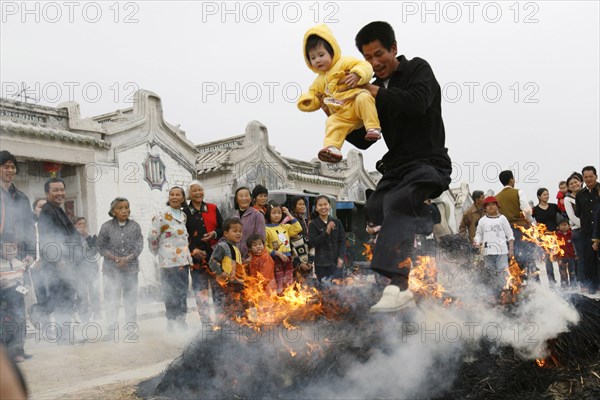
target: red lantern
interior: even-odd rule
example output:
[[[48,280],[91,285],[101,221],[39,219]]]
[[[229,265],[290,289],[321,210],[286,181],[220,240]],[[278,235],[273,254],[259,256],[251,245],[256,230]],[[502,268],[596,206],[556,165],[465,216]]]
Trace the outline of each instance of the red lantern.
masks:
[[[52,177],[56,177],[58,172],[62,169],[62,165],[61,163],[49,162],[44,162],[43,165],[44,171],[51,174]]]

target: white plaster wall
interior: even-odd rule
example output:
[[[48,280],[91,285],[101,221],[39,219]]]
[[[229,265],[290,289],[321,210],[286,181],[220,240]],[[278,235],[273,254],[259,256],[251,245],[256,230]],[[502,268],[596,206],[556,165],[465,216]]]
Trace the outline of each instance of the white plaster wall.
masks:
[[[144,286],[155,282],[159,279],[156,272],[155,258],[150,252],[147,245],[147,236],[151,226],[151,219],[158,211],[166,206],[169,188],[175,184],[182,185],[185,190],[192,179],[192,175],[158,146],[156,146],[151,150],[153,155],[159,155],[165,166],[166,181],[161,190],[155,189],[151,190],[150,186],[144,179],[144,173],[143,164],[150,150],[146,143],[116,154],[118,160],[114,163],[98,163],[96,167],[97,184],[96,188],[99,220],[98,226],[110,219],[108,212],[111,201],[118,196],[124,197],[129,200],[131,208],[131,218],[140,224],[144,238],[144,249],[140,257],[140,270],[139,285]]]

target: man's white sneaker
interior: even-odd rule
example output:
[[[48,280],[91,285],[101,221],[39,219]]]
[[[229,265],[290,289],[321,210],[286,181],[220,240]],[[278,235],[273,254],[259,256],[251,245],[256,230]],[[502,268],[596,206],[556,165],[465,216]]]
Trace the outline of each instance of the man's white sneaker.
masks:
[[[410,290],[400,291],[399,287],[394,285],[388,285],[384,290],[381,298],[378,303],[372,306],[369,313],[378,313],[395,312],[414,304],[414,296]]]

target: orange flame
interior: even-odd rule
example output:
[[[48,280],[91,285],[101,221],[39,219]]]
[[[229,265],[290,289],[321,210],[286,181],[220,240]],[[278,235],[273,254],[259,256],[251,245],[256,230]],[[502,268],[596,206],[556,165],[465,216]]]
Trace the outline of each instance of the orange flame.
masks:
[[[557,237],[555,232],[547,232],[547,226],[541,223],[534,226],[533,225],[529,228],[525,228],[515,225],[523,234],[523,240],[525,240],[534,243],[548,254],[549,254],[552,260],[557,256],[562,256],[565,252],[560,248],[565,244],[563,239]]]
[[[436,265],[435,259],[428,256],[419,256],[417,259],[417,263],[411,270],[409,277],[409,289],[418,296],[424,297],[441,299],[445,291],[444,287],[436,281],[438,272]],[[410,267],[410,258],[400,263],[399,267],[402,268]],[[444,303],[450,304],[447,298]]]
[[[536,359],[535,361],[538,367],[542,368],[545,367],[546,363],[546,360],[544,359]]]
[[[362,255],[364,255],[367,261],[371,261],[373,257],[372,245],[368,243],[363,243],[363,245],[365,248],[362,253]]]
[[[511,257],[508,268],[504,271],[507,271],[508,275],[506,279],[505,291],[501,294],[501,302],[504,304],[513,303],[516,301],[516,297],[520,291],[523,285],[523,277],[526,273],[526,271],[522,269],[516,261],[514,257]]]

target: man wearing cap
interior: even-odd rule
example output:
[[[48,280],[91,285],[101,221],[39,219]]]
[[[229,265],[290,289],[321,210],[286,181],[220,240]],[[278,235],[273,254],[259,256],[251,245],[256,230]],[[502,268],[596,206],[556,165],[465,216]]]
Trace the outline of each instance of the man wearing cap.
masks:
[[[484,210],[486,214],[479,221],[474,239],[473,244],[482,250],[484,258],[484,282],[489,285],[494,289],[499,290],[503,287],[502,271],[508,267],[508,262],[509,258],[514,256],[514,235],[507,218],[499,212],[498,202],[496,198],[492,196],[487,196],[483,202]]]

